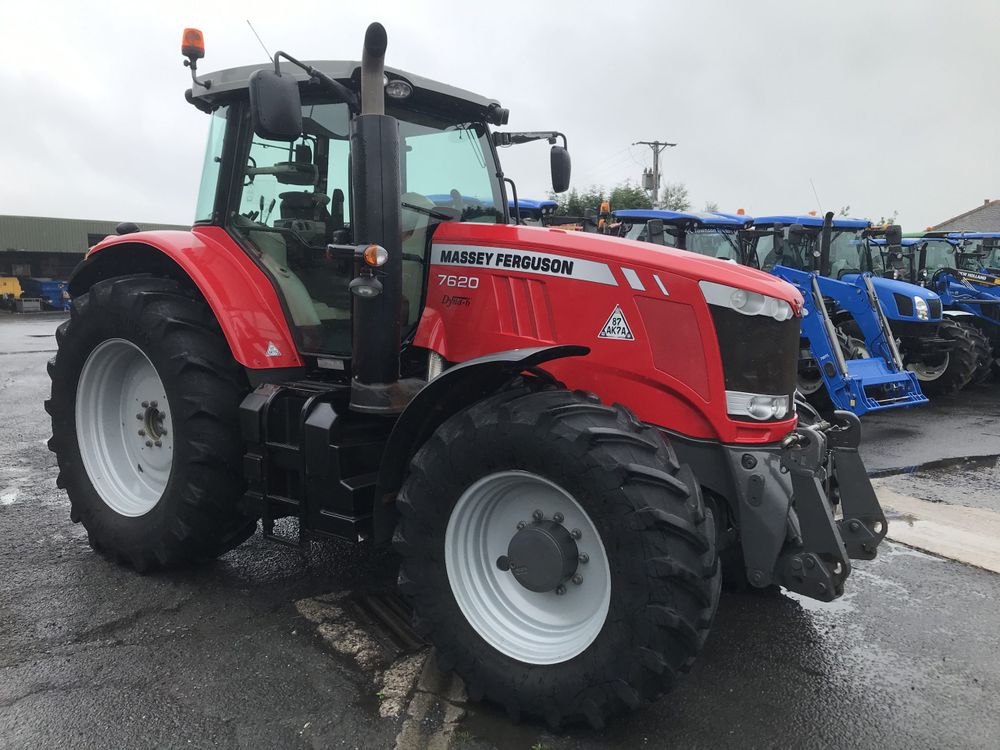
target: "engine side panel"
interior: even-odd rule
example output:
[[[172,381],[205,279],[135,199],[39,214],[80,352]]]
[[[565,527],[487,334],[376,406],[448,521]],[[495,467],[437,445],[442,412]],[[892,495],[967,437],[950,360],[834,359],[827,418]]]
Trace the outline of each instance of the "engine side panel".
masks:
[[[732,420],[727,416],[722,362],[712,318],[698,284],[699,277],[726,281],[801,305],[801,298],[788,286],[766,274],[748,276],[741,267],[679,251],[665,253],[606,237],[586,237],[564,230],[449,223],[438,228],[432,249],[426,302],[414,344],[434,350],[451,362],[462,362],[493,351],[569,343],[591,348],[589,356],[548,362],[543,367],[570,387],[593,391],[607,402],[620,402],[632,408],[641,419],[694,437],[733,442],[765,443],[777,441],[794,427],[795,417],[781,421],[752,423]],[[621,262],[608,260],[609,242],[622,244]]]

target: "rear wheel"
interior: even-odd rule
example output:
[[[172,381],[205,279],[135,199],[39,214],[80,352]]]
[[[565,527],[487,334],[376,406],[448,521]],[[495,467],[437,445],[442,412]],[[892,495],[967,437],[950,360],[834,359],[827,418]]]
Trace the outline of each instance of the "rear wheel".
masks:
[[[968,384],[972,380],[979,368],[982,357],[979,340],[983,336],[971,326],[950,318],[944,318],[938,328],[938,336],[952,342],[952,347],[943,360],[936,359],[926,363],[912,363],[907,367],[916,374],[925,395],[932,397],[954,395]]]
[[[243,490],[238,405],[249,388],[208,306],[171,280],[134,275],[102,281],[73,301],[70,319],[57,331],[58,353],[48,366],[53,388],[46,407],[51,416],[53,435],[48,444],[59,464],[58,484],[69,494],[72,520],[84,524],[93,547],[142,571],[214,557],[245,540],[255,530],[256,520],[241,514],[236,506]]]
[[[705,640],[717,605],[720,579],[715,544],[715,523],[690,469],[681,466],[657,430],[641,425],[626,409],[601,405],[594,397],[560,390],[529,392],[522,390],[491,397],[446,421],[416,455],[397,502],[402,517],[395,544],[402,556],[401,589],[413,604],[416,625],[438,648],[440,663],[462,675],[471,697],[502,703],[511,715],[536,714],[555,726],[582,718],[599,727],[609,715],[638,707],[671,688],[678,674],[689,670]]]

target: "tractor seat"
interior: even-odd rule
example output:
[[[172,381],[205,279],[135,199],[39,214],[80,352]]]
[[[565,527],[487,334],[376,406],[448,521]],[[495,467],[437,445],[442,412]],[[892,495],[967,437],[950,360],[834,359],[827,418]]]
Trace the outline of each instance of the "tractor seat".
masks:
[[[317,214],[321,211],[321,207],[325,207],[330,200],[329,196],[322,193],[288,191],[280,194],[280,214],[282,219],[296,219],[311,220],[319,218]]]

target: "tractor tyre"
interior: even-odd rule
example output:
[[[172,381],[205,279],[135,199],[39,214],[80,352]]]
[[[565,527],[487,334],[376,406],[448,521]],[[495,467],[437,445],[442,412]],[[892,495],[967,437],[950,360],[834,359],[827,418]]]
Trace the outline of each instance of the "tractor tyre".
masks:
[[[45,409],[50,413],[53,435],[48,444],[58,460],[58,484],[69,496],[72,520],[83,524],[94,549],[141,572],[213,558],[243,542],[256,529],[256,520],[236,509],[244,487],[241,470],[242,446],[237,407],[250,388],[209,308],[201,299],[172,280],[143,275],[117,277],[99,282],[72,302],[70,319],[57,330],[58,353],[47,365],[53,388]]]
[[[625,407],[604,405],[592,394],[555,389],[532,392],[521,388],[490,397],[445,421],[416,454],[397,500],[401,518],[394,543],[401,556],[400,589],[413,605],[415,627],[435,645],[441,667],[455,670],[464,680],[470,697],[503,705],[514,721],[527,714],[543,718],[554,728],[580,720],[601,728],[608,717],[652,702],[691,668],[706,639],[718,602],[721,578],[715,543],[715,520],[689,467],[680,465],[659,431],[642,424]]]
[[[953,347],[948,353],[948,360],[945,368],[931,379],[925,369],[915,366],[911,367],[917,376],[923,393],[929,397],[949,396],[956,394],[972,380],[980,366],[982,354],[980,348],[978,332],[971,326],[950,318],[944,318],[938,327],[938,336],[954,342]]]
[[[977,352],[978,367],[969,384],[979,385],[988,381],[993,374],[994,360],[991,342],[982,329],[974,325],[966,326]]]

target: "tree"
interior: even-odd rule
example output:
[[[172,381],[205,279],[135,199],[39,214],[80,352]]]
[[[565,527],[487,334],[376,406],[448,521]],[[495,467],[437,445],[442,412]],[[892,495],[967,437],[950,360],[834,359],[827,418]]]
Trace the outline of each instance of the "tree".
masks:
[[[717,203],[713,201],[706,201],[704,208],[704,212],[709,213],[715,213],[719,211],[719,207]]]
[[[662,192],[660,202],[664,209],[676,211],[686,211],[690,210],[691,206],[687,188],[684,183],[668,183],[664,188]]]
[[[586,209],[598,210],[605,199],[604,187],[590,186],[582,193],[573,188],[569,192],[559,195],[553,196],[557,203],[556,214],[560,215],[580,217],[584,215]]]
[[[610,205],[613,210],[622,209],[647,209],[652,208],[652,204],[648,195],[640,186],[633,184],[629,180],[614,187],[611,192],[609,198]]]

